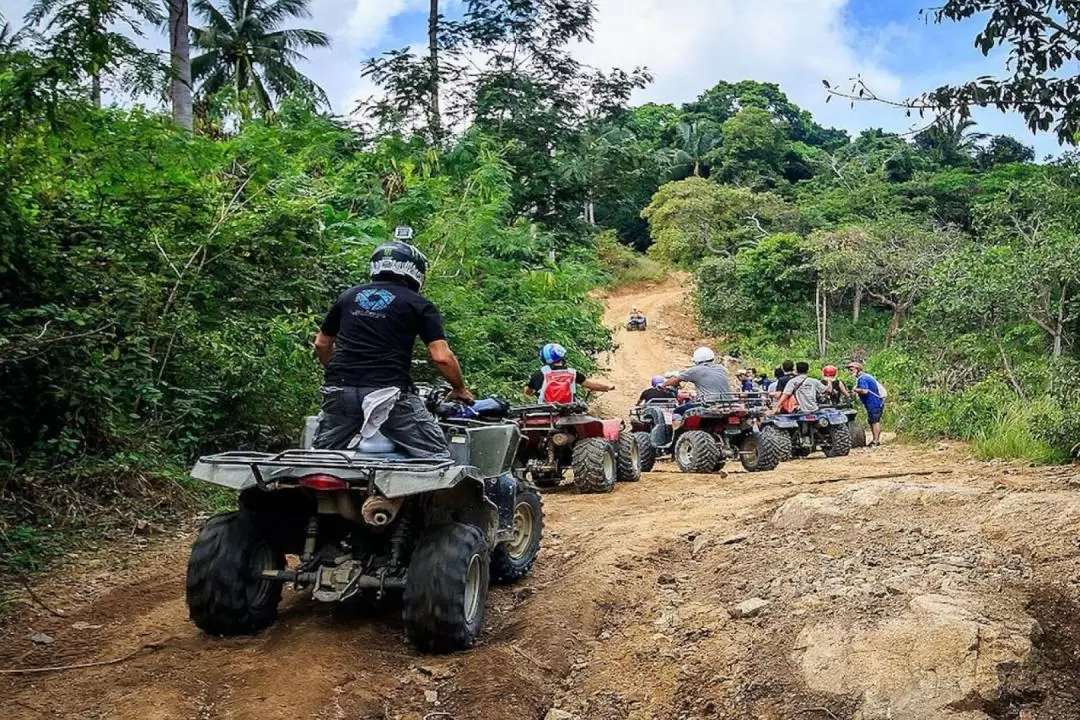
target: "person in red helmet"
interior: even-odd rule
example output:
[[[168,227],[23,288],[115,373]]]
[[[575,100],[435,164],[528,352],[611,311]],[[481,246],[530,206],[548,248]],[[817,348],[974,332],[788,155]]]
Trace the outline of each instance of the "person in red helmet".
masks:
[[[837,404],[842,400],[850,397],[851,393],[842,380],[838,378],[838,370],[835,366],[829,365],[824,367],[822,371],[823,381],[826,389],[824,394],[830,404]]]

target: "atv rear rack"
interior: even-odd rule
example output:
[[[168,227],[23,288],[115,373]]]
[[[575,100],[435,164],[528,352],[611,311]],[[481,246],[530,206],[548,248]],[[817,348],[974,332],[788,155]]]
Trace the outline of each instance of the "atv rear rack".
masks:
[[[403,496],[422,490],[434,490],[451,487],[465,476],[480,476],[473,466],[457,464],[449,459],[389,458],[360,455],[346,451],[294,449],[278,453],[239,451],[226,452],[201,457],[191,472],[193,478],[237,490],[253,488],[269,491],[277,489],[280,483],[313,474],[326,474],[360,487],[376,487],[387,497]]]

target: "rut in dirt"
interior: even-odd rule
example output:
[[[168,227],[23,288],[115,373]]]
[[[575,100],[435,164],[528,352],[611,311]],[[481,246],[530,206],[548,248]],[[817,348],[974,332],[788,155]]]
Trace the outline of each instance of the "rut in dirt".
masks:
[[[100,567],[82,567],[45,579],[35,589],[63,618],[30,606],[3,628],[0,668],[64,665],[131,657],[117,664],[43,674],[0,676],[10,718],[218,719],[335,718],[383,720],[543,718],[577,718],[581,720],[688,720],[697,718],[987,720],[1080,717],[1077,707],[1077,538],[1080,514],[1072,469],[1043,470],[971,461],[961,448],[898,445],[841,458],[789,462],[768,473],[688,476],[667,464],[606,496],[581,496],[567,488],[545,494],[545,545],[532,574],[518,586],[493,590],[478,648],[449,656],[420,655],[406,643],[397,606],[330,607],[287,591],[278,624],[256,637],[221,640],[200,634],[188,621],[182,585],[192,527],[140,554],[102,553]],[[608,297],[608,324],[619,327],[634,303],[650,317],[646,333],[615,332],[620,349],[606,360],[618,393],[604,400],[608,411],[623,415],[651,374],[682,367],[695,342],[677,282]]]

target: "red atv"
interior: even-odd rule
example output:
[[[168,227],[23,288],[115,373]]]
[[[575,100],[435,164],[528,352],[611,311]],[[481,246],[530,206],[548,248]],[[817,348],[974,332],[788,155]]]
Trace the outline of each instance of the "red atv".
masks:
[[[523,436],[516,462],[517,472],[539,487],[555,487],[561,482],[567,470],[572,469],[574,483],[580,493],[604,493],[613,491],[616,481],[636,482],[641,476],[639,448],[631,432],[625,429],[622,419],[601,419],[590,415],[588,407],[583,403],[530,405],[510,409],[509,417],[515,419]]]

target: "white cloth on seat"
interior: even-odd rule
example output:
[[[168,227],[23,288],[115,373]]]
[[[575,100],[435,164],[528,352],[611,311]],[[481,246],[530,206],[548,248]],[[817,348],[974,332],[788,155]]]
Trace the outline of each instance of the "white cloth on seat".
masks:
[[[386,420],[401,394],[401,389],[394,387],[380,389],[370,393],[364,397],[362,405],[364,416],[364,423],[360,432],[360,438],[365,439],[373,438],[378,432],[381,426]]]

